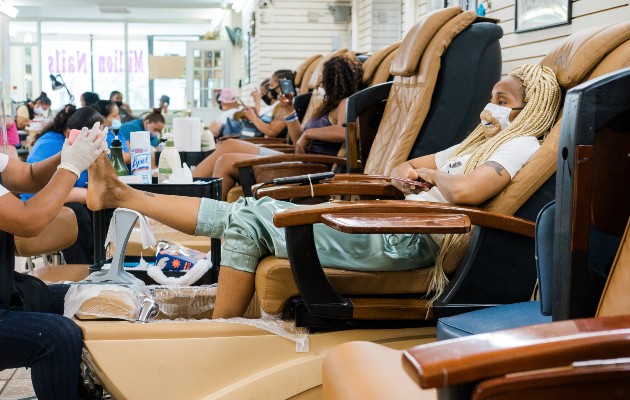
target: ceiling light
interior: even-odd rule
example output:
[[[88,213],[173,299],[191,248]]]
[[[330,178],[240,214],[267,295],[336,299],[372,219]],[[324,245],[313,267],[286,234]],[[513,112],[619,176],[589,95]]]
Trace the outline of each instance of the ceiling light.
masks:
[[[3,0],[0,0],[0,13],[1,13],[7,16],[12,19],[16,18],[17,15],[19,11],[17,8],[7,3]]]
[[[119,5],[121,6],[111,5],[99,5],[99,9],[101,13],[110,13],[129,14],[130,12],[130,8],[131,7]]]

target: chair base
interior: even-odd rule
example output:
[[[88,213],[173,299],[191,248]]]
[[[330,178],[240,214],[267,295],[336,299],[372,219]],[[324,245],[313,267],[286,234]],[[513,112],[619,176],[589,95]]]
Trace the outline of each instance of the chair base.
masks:
[[[88,366],[110,394],[119,399],[151,399],[162,398],[177,399],[242,399],[249,398],[282,399],[308,399],[318,395],[322,381],[321,371],[323,359],[330,349],[341,343],[358,340],[377,342],[392,348],[401,349],[435,340],[435,328],[418,328],[387,330],[352,330],[309,334],[309,352],[296,352],[296,344],[292,341],[256,328],[236,323],[220,323],[207,321],[159,322],[144,324],[104,321],[77,321],[83,332]]]

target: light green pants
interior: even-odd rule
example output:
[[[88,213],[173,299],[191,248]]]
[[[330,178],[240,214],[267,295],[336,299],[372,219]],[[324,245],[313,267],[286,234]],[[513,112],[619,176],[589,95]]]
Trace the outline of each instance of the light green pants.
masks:
[[[242,198],[232,203],[203,198],[201,202],[197,218],[196,234],[225,240],[221,255],[221,265],[242,271],[254,273],[261,258],[272,254],[279,258],[288,258],[285,237],[285,229],[276,227],[273,223],[273,212],[301,206],[268,198],[258,200],[251,198]],[[405,270],[433,265],[439,247],[428,235],[408,234],[348,234],[339,232],[322,224],[315,224],[314,229],[315,244],[321,264],[328,267],[362,271],[388,271]]]

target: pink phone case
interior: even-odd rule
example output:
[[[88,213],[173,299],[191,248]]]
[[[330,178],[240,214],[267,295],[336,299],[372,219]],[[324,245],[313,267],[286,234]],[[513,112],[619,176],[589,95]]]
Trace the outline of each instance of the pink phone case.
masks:
[[[390,179],[395,180],[411,185],[413,185],[421,187],[426,187],[431,186],[426,182],[416,181],[404,178],[396,177],[390,177]]]

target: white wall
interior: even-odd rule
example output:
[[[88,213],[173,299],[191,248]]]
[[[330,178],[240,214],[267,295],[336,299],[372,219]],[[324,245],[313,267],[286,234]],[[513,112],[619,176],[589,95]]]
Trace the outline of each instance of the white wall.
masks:
[[[334,50],[349,47],[349,29],[350,21],[344,22],[335,22],[332,13],[327,6],[335,3],[329,0],[294,1],[290,0],[273,0],[271,7],[256,10],[257,23],[256,42],[257,57],[253,59],[252,67],[255,67],[257,75],[254,79],[258,81],[268,77],[277,69],[294,69],[307,58],[315,54],[326,54]]]
[[[487,17],[499,19],[499,24],[505,32],[501,42],[503,60],[502,73],[506,74],[514,67],[526,63],[537,63],[552,49],[565,38],[572,33],[588,27],[629,20],[630,14],[630,8],[628,0],[573,0],[572,5],[572,19],[571,24],[527,32],[515,33],[515,0],[491,0],[492,9],[487,10]],[[417,19],[426,14],[427,0],[417,0]]]
[[[515,66],[530,62],[537,63],[553,48],[557,45],[567,36],[584,28],[628,20],[630,10],[627,0],[577,0],[572,2],[572,19],[571,24],[534,31],[518,33],[514,32],[515,24],[515,13],[514,0],[491,0],[492,7],[487,13],[488,17],[500,19],[500,25],[503,29],[504,35],[501,41],[503,52],[503,74],[508,72]]]

